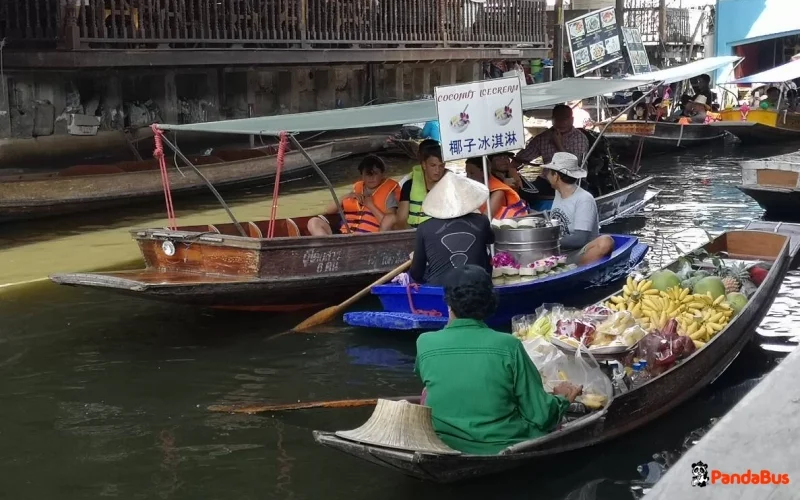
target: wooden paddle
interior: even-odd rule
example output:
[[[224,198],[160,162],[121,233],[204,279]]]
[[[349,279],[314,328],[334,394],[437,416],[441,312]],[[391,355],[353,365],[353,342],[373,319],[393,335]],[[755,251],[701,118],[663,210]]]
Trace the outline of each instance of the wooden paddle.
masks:
[[[285,404],[267,405],[262,404],[241,406],[227,405],[211,405],[207,409],[213,412],[238,413],[250,414],[320,408],[350,408],[377,405],[377,399],[352,399],[348,400],[340,400],[309,402],[302,402]],[[419,404],[420,396],[408,396],[385,398],[381,398],[394,401],[406,400],[412,403]]]
[[[293,328],[293,331],[301,332],[318,325],[326,323],[330,321],[337,316],[345,309],[370,293],[371,289],[376,286],[384,284],[390,281],[395,277],[410,268],[411,264],[411,259],[404,263],[393,270],[340,304],[326,308],[316,313]]]

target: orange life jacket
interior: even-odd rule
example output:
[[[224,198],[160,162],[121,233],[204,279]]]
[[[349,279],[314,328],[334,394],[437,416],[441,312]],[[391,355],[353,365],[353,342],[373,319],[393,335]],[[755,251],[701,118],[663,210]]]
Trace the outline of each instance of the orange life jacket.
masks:
[[[347,226],[343,224],[340,229],[342,233],[347,233],[349,228],[349,232],[362,233],[378,232],[380,229],[380,222],[365,206],[360,204],[357,200],[350,198],[342,201],[342,207],[346,218]],[[392,179],[386,179],[375,191],[372,195],[372,199],[379,210],[385,213],[387,209],[386,203],[390,194],[394,193],[395,199],[399,201],[401,189],[399,184]],[[359,195],[364,193],[364,186],[363,181],[359,181],[354,184],[353,191]]]
[[[491,174],[489,177],[489,187],[490,193],[500,190],[504,191],[505,201],[492,217],[496,219],[500,219],[511,218],[526,215],[529,211],[527,204],[520,197],[514,189],[501,180]],[[484,204],[480,208],[481,213],[485,213],[486,205]]]

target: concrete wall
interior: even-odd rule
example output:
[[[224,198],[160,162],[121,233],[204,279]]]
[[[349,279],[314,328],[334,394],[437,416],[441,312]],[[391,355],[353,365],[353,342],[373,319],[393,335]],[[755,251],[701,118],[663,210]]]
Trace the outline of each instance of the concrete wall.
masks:
[[[66,117],[69,112],[102,117],[100,130],[112,131],[146,126],[153,122],[190,123],[359,106],[371,102],[390,102],[420,98],[433,93],[434,86],[481,79],[481,63],[451,63],[447,64],[354,65],[321,67],[255,68],[245,70],[216,68],[196,70],[130,71],[64,73],[5,73],[5,81],[0,82],[0,139],[21,139],[66,134]]]
[[[715,48],[716,56],[734,55],[734,47],[745,42],[753,42],[800,32],[800,15],[798,15],[798,0],[718,0],[716,11],[715,33],[716,37]],[[731,68],[725,68],[717,72],[717,77],[722,78],[730,73]]]

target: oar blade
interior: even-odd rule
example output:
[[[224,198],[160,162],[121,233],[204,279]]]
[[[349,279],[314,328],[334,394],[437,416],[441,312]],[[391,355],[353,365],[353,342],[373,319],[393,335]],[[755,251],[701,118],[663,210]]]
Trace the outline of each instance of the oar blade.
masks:
[[[337,305],[335,306],[331,306],[316,313],[303,321],[293,328],[293,331],[302,332],[314,327],[331,321],[340,311],[341,307]]]

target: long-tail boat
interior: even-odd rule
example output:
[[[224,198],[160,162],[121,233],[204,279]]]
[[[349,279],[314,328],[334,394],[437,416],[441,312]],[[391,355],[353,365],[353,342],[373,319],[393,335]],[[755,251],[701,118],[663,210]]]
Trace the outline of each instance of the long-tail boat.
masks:
[[[50,277],[55,283],[97,288],[149,298],[210,306],[254,309],[281,310],[339,302],[346,291],[361,288],[375,277],[384,274],[405,260],[412,249],[413,230],[361,235],[307,236],[306,227],[309,216],[283,220],[272,218],[273,234],[269,234],[270,221],[239,223],[229,210],[232,223],[165,229],[145,229],[132,231],[145,259],[146,269],[131,272],[59,274]],[[232,134],[286,136],[300,152],[304,151],[288,131],[294,133],[423,122],[437,118],[435,103],[431,100],[417,101],[306,113],[187,125],[157,125],[158,130],[212,132]],[[652,82],[640,81],[567,79],[528,87],[523,90],[523,108],[532,109],[550,106],[566,101],[609,93]],[[645,202],[649,178],[598,200],[602,214],[624,215]],[[311,164],[337,199],[330,183],[312,160]],[[332,220],[335,228],[342,213]],[[163,138],[170,147],[176,147]]]
[[[761,84],[776,84],[781,90],[781,97],[777,107],[770,107],[761,110],[760,106],[737,106],[722,110],[721,115],[721,121],[711,124],[715,128],[729,132],[738,138],[742,144],[756,144],[773,143],[800,139],[800,112],[793,107],[789,109],[782,107],[785,102],[784,84],[800,77],[800,60],[795,60],[772,69],[728,82],[734,85]]]
[[[39,174],[19,174],[0,177],[0,221],[66,214],[128,204],[133,201],[163,196],[162,178],[157,159],[140,161],[130,161],[104,165],[76,165],[59,171]],[[219,149],[209,156],[191,156],[190,159],[202,174],[219,189],[244,186],[271,180],[276,176],[277,154],[271,147],[250,149]],[[192,169],[177,168],[172,158],[167,158],[169,179],[172,193],[178,196],[206,189],[205,181]],[[286,152],[282,175],[284,181],[305,173],[312,169],[311,163],[299,150]],[[334,143],[307,147],[307,152],[314,162],[323,163],[334,159],[346,157],[346,153],[333,154]]]
[[[613,151],[621,157],[630,158],[639,155],[646,154],[650,155],[676,151],[676,150],[701,146],[724,140],[727,134],[725,130],[712,127],[708,124],[690,124],[684,125],[667,122],[648,122],[631,120],[616,122],[609,127],[606,133],[606,137]]]
[[[727,258],[748,261],[764,261],[772,264],[765,279],[740,313],[720,332],[701,348],[662,374],[654,377],[630,391],[612,398],[603,409],[564,424],[550,434],[511,446],[495,455],[451,455],[406,451],[376,446],[342,438],[332,432],[314,431],[314,437],[317,442],[363,460],[422,480],[446,483],[466,480],[515,468],[534,460],[546,460],[554,455],[603,443],[639,428],[672,410],[688,400],[713,381],[729,366],[752,336],[776,297],[791,260],[790,237],[772,232],[748,231],[728,231],[703,247],[710,253],[726,252]],[[677,270],[677,261],[665,267]]]

